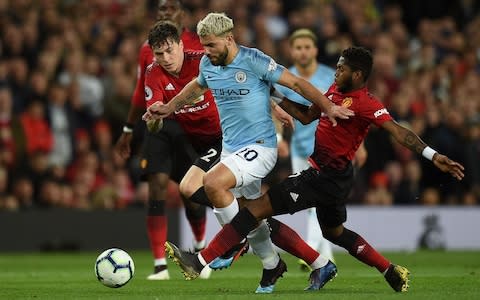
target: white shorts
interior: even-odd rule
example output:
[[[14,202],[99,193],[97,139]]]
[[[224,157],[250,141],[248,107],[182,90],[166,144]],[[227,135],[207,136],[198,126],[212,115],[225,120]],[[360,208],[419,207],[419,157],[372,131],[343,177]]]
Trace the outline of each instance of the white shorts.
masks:
[[[253,144],[244,147],[232,153],[226,150],[222,151],[220,162],[226,166],[234,175],[236,179],[236,186],[231,191],[237,199],[242,196],[248,199],[254,199],[261,196],[261,182],[275,166],[278,152],[277,148],[272,148],[264,147],[259,145]]]

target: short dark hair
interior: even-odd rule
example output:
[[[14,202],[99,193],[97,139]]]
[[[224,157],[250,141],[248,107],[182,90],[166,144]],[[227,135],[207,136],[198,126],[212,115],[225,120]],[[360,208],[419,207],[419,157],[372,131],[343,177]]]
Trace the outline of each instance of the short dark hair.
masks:
[[[354,71],[360,70],[362,73],[365,81],[367,80],[372,70],[373,58],[371,52],[365,48],[361,47],[357,47],[353,46],[342,51],[341,55],[345,60],[345,64],[347,65]]]
[[[173,41],[177,43],[181,40],[180,34],[180,30],[173,22],[169,21],[158,21],[150,31],[148,37],[148,44],[152,47],[158,47],[169,41]]]

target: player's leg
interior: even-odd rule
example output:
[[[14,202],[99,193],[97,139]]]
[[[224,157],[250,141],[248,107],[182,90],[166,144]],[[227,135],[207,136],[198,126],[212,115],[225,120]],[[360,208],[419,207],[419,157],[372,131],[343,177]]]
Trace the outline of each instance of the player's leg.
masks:
[[[333,255],[330,242],[323,237],[321,229],[318,221],[316,212],[314,207],[307,209],[306,243],[312,248],[317,250],[321,253],[323,257],[327,258],[333,262]],[[299,173],[311,167],[308,162],[308,157],[292,156],[291,161],[292,169],[292,173]],[[301,269],[305,271],[311,271],[311,267],[302,259],[300,259],[299,262]]]
[[[332,246],[331,242],[324,238],[323,233],[319,224],[316,209],[313,209],[312,214],[312,223],[317,227],[318,241],[318,245],[316,249],[325,257],[331,261],[334,262],[334,258],[333,253]]]
[[[186,173],[179,184],[180,192],[186,201],[194,204],[212,207],[203,187],[203,177],[207,171],[219,161],[221,150],[221,140],[219,142],[200,154],[200,155]],[[206,244],[205,237],[205,231],[206,219],[204,214],[203,216],[203,220],[199,220],[202,222],[192,223],[193,219],[190,217],[192,230],[194,234],[194,251],[198,252],[205,248]],[[211,269],[207,266],[201,271],[199,278],[206,279],[210,277]]]
[[[175,145],[176,151],[175,150],[174,171],[172,175],[172,179],[179,183],[180,194],[181,194],[185,209],[185,213],[194,237],[193,243],[193,247],[195,251],[199,250],[204,248],[206,243],[205,239],[206,227],[206,207],[197,203],[191,201],[190,199],[194,191],[201,187],[202,183],[202,178],[205,173],[205,171],[193,165],[198,158],[198,154],[185,135],[179,135],[171,142]]]
[[[382,255],[361,236],[355,232],[343,227],[343,225],[334,226],[326,224],[322,224],[322,228],[324,228],[325,237],[335,244],[346,249],[349,253],[351,255],[360,261],[370,266],[375,267],[378,271],[384,275],[387,281],[394,290],[398,292],[403,292],[408,290],[408,280],[409,271],[404,267],[392,264],[391,262]]]
[[[245,207],[238,213],[230,223],[225,225],[210,243],[208,247],[202,251],[198,256],[188,254],[180,250],[173,244],[168,245],[170,254],[182,268],[186,277],[190,279],[194,279],[203,266],[210,262],[216,257],[229,249],[241,241],[252,230],[256,227],[259,221],[272,215],[291,213],[308,208],[309,203],[314,203],[312,196],[316,198],[318,194],[310,192],[304,197],[301,195],[310,187],[307,185],[302,185],[302,179],[295,178],[288,178],[279,185],[274,185],[268,192],[257,199],[247,202]],[[311,274],[318,274],[315,281],[307,288],[312,289],[319,289],[327,282],[336,275],[336,268],[334,264],[323,258],[323,262],[318,261],[319,267]],[[322,257],[317,254],[312,256],[311,260],[317,259]],[[271,202],[270,199],[274,195],[275,201]],[[310,173],[304,177],[312,177]],[[317,281],[317,277],[321,279]],[[275,207],[272,206],[273,202]]]
[[[273,168],[275,164],[277,156],[277,150],[274,148],[269,148],[256,145],[250,145],[230,154],[226,152],[223,153],[221,163],[217,165],[211,170],[207,174],[204,181],[207,194],[215,207],[214,212],[217,216],[221,224],[225,224],[229,223],[239,210],[238,204],[236,199],[242,197],[253,199],[261,195],[261,178],[264,178]],[[270,239],[270,231],[265,221],[262,221],[257,228],[250,233],[247,238],[254,253],[261,259],[264,270],[260,286],[257,290],[258,293],[269,293],[273,291],[273,287],[276,280],[281,274],[277,276],[277,273],[283,273],[286,269],[274,247]],[[222,182],[219,178],[221,173],[228,173],[228,181]],[[234,188],[232,193],[230,189]],[[267,279],[263,277],[272,277]]]
[[[271,201],[273,215],[284,214],[288,213],[292,214],[296,212],[310,207],[315,204],[322,195],[319,191],[315,189],[319,174],[317,170],[310,168],[307,170],[291,175],[281,183],[271,188],[268,192],[270,199],[275,199]],[[284,224],[277,221],[273,220],[272,229],[272,240],[274,240],[276,245],[305,261],[312,271],[310,275],[310,284],[305,290],[317,290],[321,288],[336,276],[337,270],[335,264],[323,255],[312,248],[304,241],[300,237],[297,233]]]
[[[148,179],[149,194],[146,220],[147,232],[151,249],[154,259],[154,272],[146,278],[150,280],[165,280],[169,279],[169,275],[167,267],[164,246],[167,235],[167,228],[168,222],[165,211],[165,206],[167,195],[167,188],[172,168],[172,158],[168,135],[170,126],[168,120],[165,125],[165,129],[155,134],[147,132],[145,139],[141,162],[141,168],[143,173],[142,177]]]

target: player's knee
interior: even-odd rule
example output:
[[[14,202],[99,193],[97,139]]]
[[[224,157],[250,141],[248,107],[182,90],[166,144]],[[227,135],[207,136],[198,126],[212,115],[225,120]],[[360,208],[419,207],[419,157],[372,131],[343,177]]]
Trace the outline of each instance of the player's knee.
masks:
[[[333,243],[337,244],[337,242],[336,242],[339,236],[342,234],[343,230],[343,226],[333,227],[327,226],[322,224],[321,226],[323,237]]]
[[[191,197],[196,191],[200,187],[194,186],[188,181],[186,181],[182,180],[179,185],[179,190],[182,196],[187,199]]]
[[[165,199],[167,194],[167,189],[169,180],[169,176],[165,174],[152,174],[148,176],[149,198],[154,200],[158,200]]]
[[[207,173],[204,177],[203,182],[204,188],[208,196],[209,195],[214,195],[219,191],[223,190],[224,189],[221,183],[221,180],[217,179],[215,179],[215,176],[210,175],[212,174]]]

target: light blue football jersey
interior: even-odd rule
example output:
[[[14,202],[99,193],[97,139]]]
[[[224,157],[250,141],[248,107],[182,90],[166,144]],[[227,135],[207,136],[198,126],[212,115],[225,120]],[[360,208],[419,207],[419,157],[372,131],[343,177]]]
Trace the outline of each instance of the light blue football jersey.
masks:
[[[270,57],[257,49],[239,46],[239,52],[230,64],[226,66],[213,66],[207,56],[203,57],[200,63],[200,70],[197,80],[200,85],[210,89],[214,97],[218,108],[223,137],[223,148],[229,151],[233,152],[247,145],[257,144],[274,149],[277,145],[276,133],[271,114],[270,97],[270,85],[277,82],[285,68],[277,63]]]
[[[316,127],[318,123],[318,119],[309,124],[305,125],[301,124],[298,120],[295,119],[295,129],[292,134],[291,141],[291,157],[298,157],[307,158],[312,154],[314,146],[315,134]],[[323,93],[325,93],[334,81],[335,70],[325,65],[319,64],[316,71],[309,80],[313,85]],[[312,103],[297,93],[281,85],[275,84],[275,88],[291,100],[308,106]],[[298,71],[294,66],[288,69],[294,74],[298,76]]]

